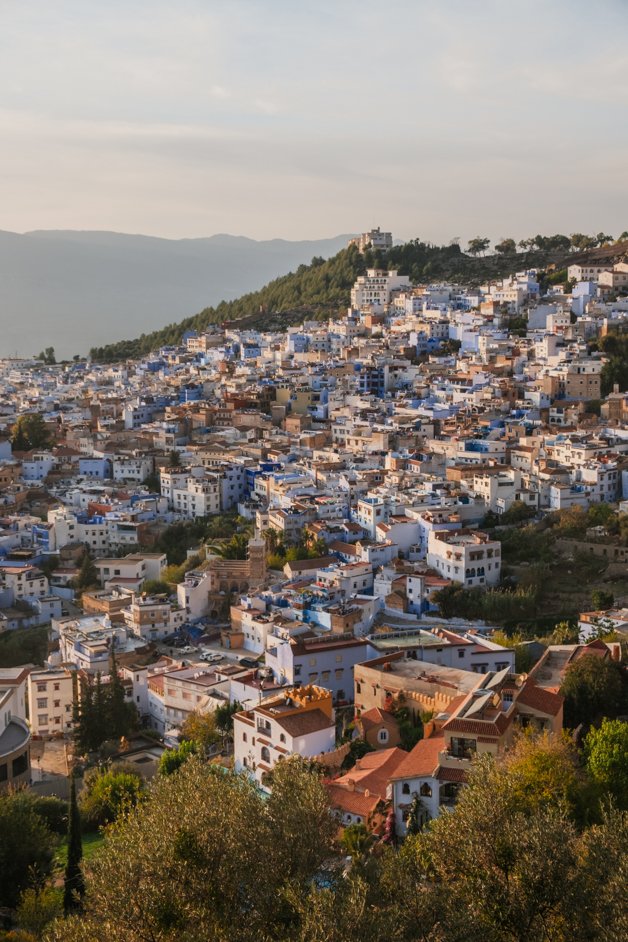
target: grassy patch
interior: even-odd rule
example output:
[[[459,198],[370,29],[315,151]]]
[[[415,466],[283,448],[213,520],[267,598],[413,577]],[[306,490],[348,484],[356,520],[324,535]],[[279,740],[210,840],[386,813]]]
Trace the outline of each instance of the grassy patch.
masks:
[[[100,831],[96,832],[87,832],[82,835],[83,859],[88,864],[98,852],[104,843],[104,834]],[[55,869],[62,871],[65,870],[67,859],[67,838],[63,838],[55,854]]]
[[[3,632],[0,636],[0,668],[7,668],[14,667],[29,663],[33,663],[42,666],[48,652],[48,626],[43,626]]]

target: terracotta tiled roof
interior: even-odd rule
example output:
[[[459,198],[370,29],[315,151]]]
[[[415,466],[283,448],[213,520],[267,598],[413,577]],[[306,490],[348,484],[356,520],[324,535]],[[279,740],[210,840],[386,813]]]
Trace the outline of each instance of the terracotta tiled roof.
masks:
[[[343,775],[334,780],[334,785],[351,790],[368,791],[372,794],[378,794],[381,798],[385,797],[388,783],[395,774],[402,763],[407,759],[408,755],[404,750],[395,747],[376,751],[367,754],[356,762],[355,766]]]
[[[381,725],[385,725],[389,728],[397,728],[397,721],[394,716],[390,712],[374,707],[363,713],[359,716],[359,721],[365,731]]]
[[[376,794],[369,794],[367,797],[362,791],[351,791],[347,788],[339,787],[334,783],[329,783],[326,787],[329,797],[331,806],[342,811],[362,816],[367,817],[373,812],[381,800],[380,796]]]
[[[334,725],[330,718],[322,711],[318,709],[314,709],[282,717],[278,716],[273,717],[276,721],[290,736],[295,737],[315,732],[326,729]]]
[[[445,747],[444,735],[440,734],[419,741],[398,768],[395,774],[390,777],[394,780],[424,776],[431,776],[438,767],[438,760],[439,754]]]
[[[533,682],[529,680],[524,686],[517,699],[517,704],[521,704],[551,716],[556,716],[559,712],[564,702],[564,698],[558,694],[550,692],[549,690],[539,687]]]
[[[466,782],[466,770],[459,768],[441,767],[438,769],[437,776],[438,780],[444,782]]]

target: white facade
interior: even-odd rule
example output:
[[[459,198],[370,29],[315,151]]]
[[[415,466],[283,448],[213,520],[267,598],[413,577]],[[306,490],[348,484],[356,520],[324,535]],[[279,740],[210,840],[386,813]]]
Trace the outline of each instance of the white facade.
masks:
[[[33,736],[47,736],[68,732],[72,729],[73,686],[73,672],[67,669],[32,670],[28,678],[29,719]]]

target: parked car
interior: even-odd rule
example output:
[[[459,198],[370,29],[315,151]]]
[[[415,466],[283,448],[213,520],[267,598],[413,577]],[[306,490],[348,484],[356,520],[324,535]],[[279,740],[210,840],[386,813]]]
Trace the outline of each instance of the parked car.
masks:
[[[200,656],[200,660],[210,663],[215,663],[219,662],[223,660],[223,655],[219,653],[215,652],[205,652]]]
[[[259,667],[258,661],[252,658],[246,657],[240,659],[240,666],[251,669]]]
[[[181,648],[180,649],[181,654],[190,654],[195,652],[196,648],[190,645],[186,645]]]

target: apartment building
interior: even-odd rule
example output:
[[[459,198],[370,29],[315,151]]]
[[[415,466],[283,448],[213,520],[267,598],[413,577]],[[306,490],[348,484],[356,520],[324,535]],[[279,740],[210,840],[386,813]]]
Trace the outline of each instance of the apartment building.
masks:
[[[32,670],[28,676],[28,687],[29,719],[33,736],[42,737],[67,733],[72,729],[73,719],[74,685],[75,672],[65,668],[52,668],[44,670]]]

